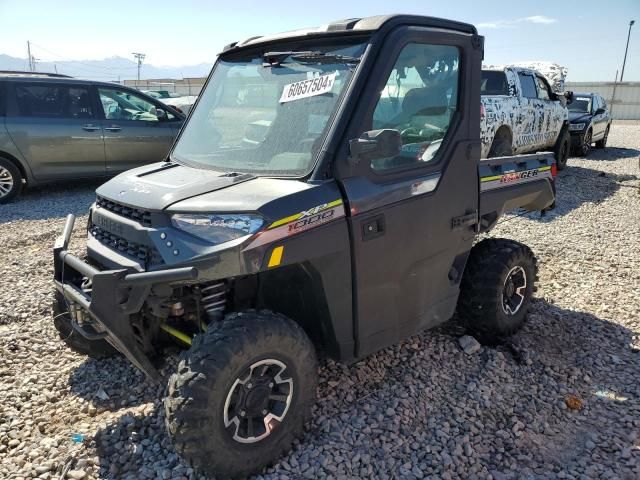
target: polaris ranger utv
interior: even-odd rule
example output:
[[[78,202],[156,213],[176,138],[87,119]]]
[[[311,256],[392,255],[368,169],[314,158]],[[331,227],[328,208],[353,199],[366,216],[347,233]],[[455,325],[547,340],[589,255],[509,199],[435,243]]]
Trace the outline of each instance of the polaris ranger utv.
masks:
[[[71,215],[55,247],[56,325],[69,347],[98,358],[118,351],[154,381],[162,381],[157,367],[165,344],[174,341],[185,347],[177,370],[171,375],[165,402],[167,427],[177,452],[193,467],[222,477],[247,475],[276,460],[302,432],[316,396],[317,354],[350,363],[419,331],[445,322],[457,309],[476,333],[489,338],[514,333],[524,321],[536,280],[536,260],[528,247],[514,241],[490,238],[473,245],[477,235],[490,230],[505,211],[520,208],[541,212],[554,204],[553,154],[540,154],[480,160],[480,82],[483,40],[472,25],[429,17],[381,16],[340,21],[322,27],[232,43],[223,50],[191,115],[166,161],[122,173],[99,188],[89,216],[86,262],[67,252],[74,221]]]

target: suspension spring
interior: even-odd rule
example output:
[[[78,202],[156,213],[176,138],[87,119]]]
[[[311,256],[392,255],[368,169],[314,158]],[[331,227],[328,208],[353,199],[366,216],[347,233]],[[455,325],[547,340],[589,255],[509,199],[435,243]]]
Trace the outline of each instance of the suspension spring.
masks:
[[[201,301],[208,318],[212,320],[218,319],[224,312],[226,305],[226,287],[225,282],[219,282],[203,286],[200,289],[202,296]]]

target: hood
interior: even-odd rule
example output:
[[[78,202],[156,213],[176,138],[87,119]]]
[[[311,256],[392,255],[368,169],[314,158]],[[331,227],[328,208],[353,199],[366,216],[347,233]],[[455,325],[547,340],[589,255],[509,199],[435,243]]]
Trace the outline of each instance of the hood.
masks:
[[[586,123],[590,122],[592,117],[591,114],[583,112],[573,112],[569,111],[568,116],[569,114],[569,119],[570,123],[577,123],[586,122]]]
[[[233,185],[249,181],[258,178],[250,174],[228,173],[204,169],[197,169],[173,163],[166,163],[162,162],[145,166],[127,171],[115,177],[101,186],[96,191],[97,195],[128,206],[139,207],[154,211],[162,210],[173,204],[196,196],[226,188]]]

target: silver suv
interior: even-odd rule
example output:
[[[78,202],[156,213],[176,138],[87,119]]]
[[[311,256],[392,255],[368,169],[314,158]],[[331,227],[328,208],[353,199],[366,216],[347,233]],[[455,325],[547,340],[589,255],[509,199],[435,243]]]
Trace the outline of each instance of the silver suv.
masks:
[[[16,197],[25,185],[30,186],[56,180],[95,177],[108,177],[137,166],[163,160],[185,119],[181,113],[136,90],[116,84],[81,80],[61,75],[24,72],[0,72],[0,203],[4,203]]]

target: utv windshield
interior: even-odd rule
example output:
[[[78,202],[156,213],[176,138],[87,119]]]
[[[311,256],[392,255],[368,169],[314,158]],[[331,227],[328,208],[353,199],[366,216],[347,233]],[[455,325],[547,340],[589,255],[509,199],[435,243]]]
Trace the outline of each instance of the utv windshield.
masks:
[[[329,122],[365,48],[365,43],[307,47],[291,49],[270,47],[268,52],[255,52],[250,56],[219,61],[197,105],[172,152],[172,159],[191,165],[229,172],[245,172],[260,175],[289,176],[302,176],[311,170],[325,137]]]

